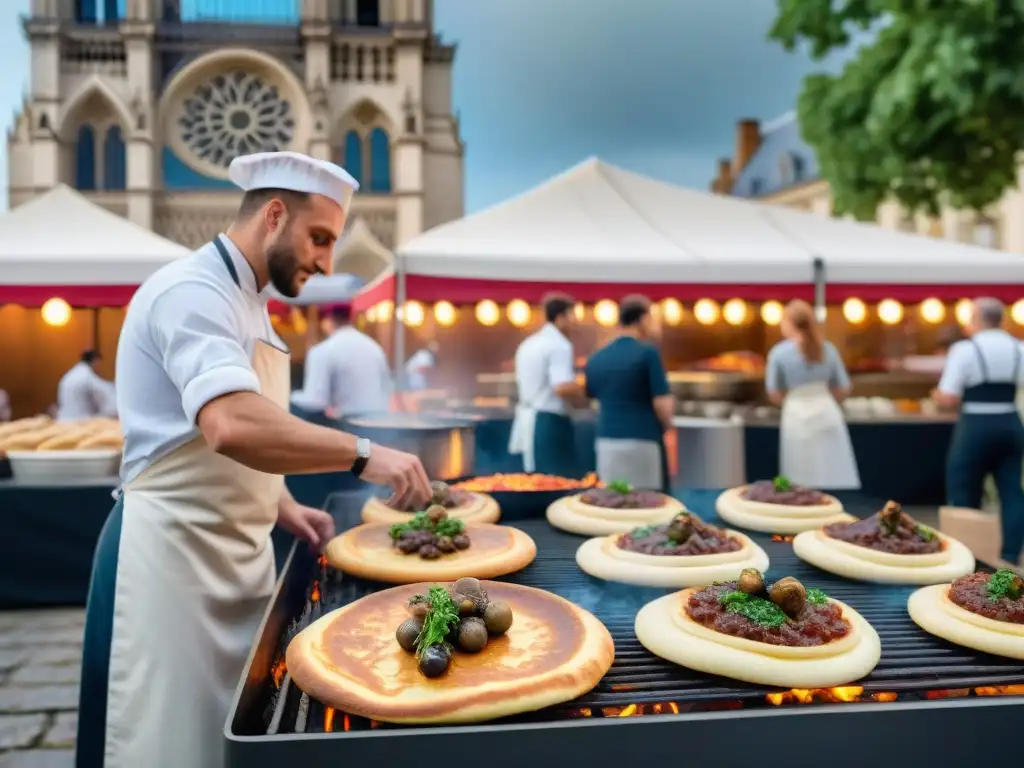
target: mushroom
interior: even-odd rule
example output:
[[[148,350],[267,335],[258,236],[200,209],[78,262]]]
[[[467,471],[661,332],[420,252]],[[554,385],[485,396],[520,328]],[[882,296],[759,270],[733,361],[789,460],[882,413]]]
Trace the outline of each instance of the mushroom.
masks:
[[[780,608],[791,618],[796,618],[804,608],[807,598],[806,589],[798,580],[792,577],[785,577],[772,585],[768,592],[770,600]]]
[[[755,568],[747,568],[742,570],[737,583],[738,590],[751,595],[759,595],[765,590],[765,584],[763,576],[759,570]]]
[[[419,657],[419,668],[422,674],[429,678],[433,678],[438,677],[446,672],[449,666],[451,659],[450,652],[442,645],[433,645],[424,650]]]
[[[469,549],[471,542],[469,536],[463,533],[452,537],[452,541],[456,549],[461,550]]]
[[[513,622],[513,615],[509,606],[503,602],[492,602],[487,605],[484,611],[483,620],[489,633],[495,635],[501,635],[507,632]]]
[[[486,590],[477,579],[470,577],[459,578],[451,587],[450,593],[461,614],[482,613],[488,603],[488,599]]]
[[[438,536],[434,545],[443,553],[450,553],[455,551],[456,547],[451,537],[445,536]]]
[[[430,607],[430,602],[426,595],[418,594],[410,598],[407,605],[407,609],[411,615],[420,619],[424,618],[429,611]]]
[[[431,560],[439,558],[441,555],[441,551],[433,544],[425,544],[419,547],[418,553],[421,558]]]
[[[422,630],[423,626],[423,619],[415,617],[410,617],[403,621],[396,630],[396,640],[403,649],[408,652],[414,652],[416,649],[417,641]]]
[[[879,519],[879,524],[883,531],[889,535],[896,535],[902,518],[902,508],[899,503],[892,501],[888,501],[881,512]]]
[[[672,521],[666,530],[666,534],[669,539],[678,544],[682,544],[687,542],[694,532],[694,525],[688,514],[683,513],[676,516]]]
[[[488,630],[483,619],[476,617],[467,617],[460,622],[457,639],[458,647],[467,652],[476,653],[482,650],[486,646],[488,639]]]
[[[449,499],[450,489],[447,483],[440,481],[433,481],[430,485],[432,493],[431,503],[435,505],[443,505]]]
[[[427,518],[433,523],[435,524],[447,518],[448,516],[447,510],[442,506],[438,504],[432,504],[426,511]]]

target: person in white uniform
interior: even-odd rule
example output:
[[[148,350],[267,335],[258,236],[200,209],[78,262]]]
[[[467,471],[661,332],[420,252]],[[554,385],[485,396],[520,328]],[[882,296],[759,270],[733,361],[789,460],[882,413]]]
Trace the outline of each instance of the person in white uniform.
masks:
[[[351,307],[345,303],[331,307],[327,323],[331,329],[328,338],[311,348],[306,359],[303,390],[292,395],[293,412],[303,416],[326,414],[329,418],[336,419],[388,411],[393,386],[387,356],[381,345],[351,324]]]
[[[572,345],[566,335],[573,322],[574,300],[566,295],[549,296],[542,302],[547,323],[519,345],[515,357],[515,374],[518,393],[518,401],[513,421],[508,450],[512,455],[522,455],[524,470],[564,477],[579,477],[574,425],[568,414],[568,404],[582,401],[583,392],[576,380]]]
[[[793,301],[786,307],[781,327],[784,339],[770,350],[766,364],[766,390],[772,402],[781,406],[780,431],[780,473],[794,483],[818,489],[847,490],[860,488],[860,477],[848,429],[840,403],[850,393],[851,383],[839,352],[831,343],[823,340],[812,308],[804,301]]]
[[[94,350],[86,350],[82,355],[80,361],[75,365],[61,378],[57,388],[57,419],[62,420],[79,420],[100,417],[113,418],[117,417],[115,389],[112,383],[102,378],[96,371],[96,366],[100,360],[100,354]]]
[[[393,490],[393,503],[402,508],[427,502],[430,484],[419,459],[326,427],[312,425],[288,413],[289,354],[270,326],[267,285],[294,298],[311,275],[330,271],[332,254],[357,182],[340,167],[292,152],[246,155],[231,162],[229,177],[246,192],[235,222],[212,243],[158,271],[141,286],[129,306],[120,338],[117,361],[118,403],[125,438],[119,498],[101,534],[95,555],[85,630],[77,751],[78,768],[223,768],[223,729],[231,698],[275,582],[275,562],[270,535],[275,523],[319,549],[334,534],[333,520],[326,513],[298,505],[285,489],[283,474],[347,471]]]
[[[943,407],[961,409],[953,435],[947,463],[947,502],[954,507],[981,508],[984,478],[993,475],[1001,506],[1002,545],[1001,559],[1017,565],[1024,543],[1024,491],[1022,487],[1022,466],[1024,462],[1024,429],[1015,402],[1024,372],[1021,343],[1003,329],[1004,307],[996,298],[981,298],[973,301],[971,321],[965,330],[970,337],[953,345],[950,349],[945,370],[933,397]]]
[[[411,391],[423,390],[429,388],[428,374],[436,366],[436,357],[439,350],[439,346],[436,340],[429,340],[425,346],[413,354],[405,364],[406,386]]]

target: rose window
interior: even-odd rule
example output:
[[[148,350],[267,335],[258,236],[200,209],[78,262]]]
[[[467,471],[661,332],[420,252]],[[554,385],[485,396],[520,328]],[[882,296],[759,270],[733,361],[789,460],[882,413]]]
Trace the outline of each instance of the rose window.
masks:
[[[255,75],[241,70],[230,73],[218,75],[196,89],[194,93],[184,101],[178,121],[183,144],[198,158],[213,165],[226,168],[235,157],[258,152],[281,150],[289,146],[294,137],[295,127],[291,105],[282,97],[277,88]]]

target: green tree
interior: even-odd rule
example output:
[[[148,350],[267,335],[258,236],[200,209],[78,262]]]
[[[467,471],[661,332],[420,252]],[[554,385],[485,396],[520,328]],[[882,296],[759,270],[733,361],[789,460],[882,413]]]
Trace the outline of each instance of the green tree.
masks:
[[[1007,189],[1016,185],[1017,155],[1024,145],[1024,0],[777,0],[779,14],[768,36],[790,50],[807,47],[815,61],[851,46],[855,34],[868,38],[838,75],[814,74],[805,78],[797,109],[804,138],[816,150],[821,173],[831,186],[836,212],[870,220],[881,202],[894,198],[910,210],[936,214],[943,203],[958,208],[980,210],[999,199]]]

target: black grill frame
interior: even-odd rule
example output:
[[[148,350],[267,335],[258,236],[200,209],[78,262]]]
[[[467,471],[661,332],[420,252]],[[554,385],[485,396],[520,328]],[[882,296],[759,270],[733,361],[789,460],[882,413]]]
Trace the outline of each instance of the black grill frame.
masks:
[[[539,553],[534,565],[506,580],[550,589],[594,612],[610,628],[616,643],[616,664],[595,690],[573,702],[515,718],[475,726],[417,727],[383,725],[373,729],[361,718],[351,717],[352,731],[341,731],[342,713],[336,713],[334,733],[323,733],[324,706],[303,696],[286,677],[271,736],[265,727],[275,709],[271,668],[292,633],[325,612],[385,586],[322,571],[306,547],[293,547],[254,646],[225,728],[229,766],[276,766],[283,760],[371,760],[392,766],[416,757],[423,748],[451,749],[443,740],[456,739],[460,747],[487,749],[487,763],[494,768],[583,760],[600,766],[641,759],[679,759],[678,739],[707,746],[707,751],[685,753],[688,759],[710,760],[712,765],[749,765],[753,753],[740,749],[731,761],[720,746],[736,739],[737,728],[756,745],[781,734],[800,747],[797,765],[820,765],[820,753],[806,747],[817,744],[829,750],[829,766],[861,765],[865,760],[888,766],[902,749],[902,734],[919,733],[899,762],[933,759],[947,766],[992,759],[1011,749],[1012,730],[1005,740],[992,737],[993,717],[1024,716],[1024,696],[924,700],[924,691],[1024,684],[1024,664],[959,648],[924,633],[911,622],[904,605],[913,588],[855,583],[807,566],[793,555],[791,544],[752,533],[771,558],[771,578],[792,575],[857,608],[880,633],[884,651],[878,668],[860,684],[867,694],[885,691],[899,694],[898,701],[770,707],[764,697],[773,690],[691,672],[651,656],[636,640],[631,624],[639,606],[671,590],[646,589],[602,582],[580,573],[573,556],[583,538],[555,531],[542,519],[514,522],[537,540]],[[601,716],[605,708],[676,701],[681,713],[631,717]],[[706,520],[716,521],[712,502],[718,492],[684,492],[683,501]],[[868,514],[878,507],[852,495],[843,500],[850,512]],[[339,522],[356,523],[360,504],[355,498],[340,511]],[[323,600],[317,606],[308,604],[313,579],[319,576]],[[292,726],[301,707],[306,732],[294,732]],[[582,708],[589,708],[595,717],[570,717]],[[863,727],[866,738],[850,738]],[[987,731],[983,744],[975,736]],[[743,709],[728,709],[742,700]],[[850,746],[836,751],[836,743]]]

